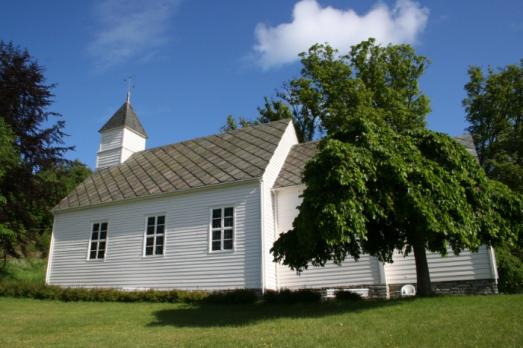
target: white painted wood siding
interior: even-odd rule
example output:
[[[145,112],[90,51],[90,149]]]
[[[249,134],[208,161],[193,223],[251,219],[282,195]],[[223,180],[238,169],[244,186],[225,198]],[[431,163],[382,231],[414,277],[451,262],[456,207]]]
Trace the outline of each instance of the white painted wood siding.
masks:
[[[99,150],[97,154],[96,168],[102,168],[117,165],[123,163],[134,153],[145,150],[146,144],[146,138],[127,128],[117,128],[108,130],[101,133]]]
[[[294,127],[290,120],[289,124],[284,133],[263,175],[261,184],[262,196],[262,220],[263,248],[263,266],[264,288],[269,289],[277,289],[276,274],[276,264],[272,261],[273,257],[270,251],[274,243],[276,234],[275,229],[274,203],[272,195],[272,188],[285,161],[289,153],[292,146],[298,143]]]
[[[116,149],[122,146],[124,134],[124,128],[119,128],[117,129],[112,129],[105,131],[100,134],[100,141],[99,152],[105,151],[107,150]]]
[[[67,211],[56,214],[52,240],[51,256],[47,282],[54,285],[90,287],[111,287],[131,289],[156,288],[161,289],[203,289],[207,290],[241,288],[261,288],[260,192],[258,182],[253,182],[212,188],[198,191],[193,190],[185,193],[84,209]],[[209,253],[209,233],[210,211],[211,207],[235,205],[235,230],[234,251]],[[163,256],[143,256],[145,217],[152,214],[166,216],[165,252]],[[87,261],[88,246],[92,222],[106,220],[109,224],[106,258],[102,261]]]
[[[115,149],[105,150],[105,151],[97,153],[96,166],[97,169],[102,168],[108,167],[120,164],[121,163],[121,159],[122,153],[121,148],[117,148]]]
[[[278,288],[319,288],[358,285],[380,284],[379,264],[376,258],[364,254],[357,262],[350,258],[347,259],[339,266],[329,262],[325,267],[310,267],[299,275],[286,266],[278,264],[277,269],[277,282]],[[277,206],[277,228],[280,233],[285,232],[292,228],[292,223],[298,212],[297,208],[302,199],[298,196],[303,192],[303,186],[295,186],[281,189],[275,191],[275,198]]]
[[[488,247],[482,246],[477,253],[466,250],[462,252],[457,256],[450,250],[447,256],[443,258],[440,254],[429,252],[427,254],[430,274],[432,282],[482,279],[494,279],[497,277],[492,272],[491,260]],[[406,257],[399,252],[393,256],[393,264],[385,264],[385,270],[388,284],[416,283],[416,273],[414,256],[412,254]]]
[[[125,128],[123,132],[122,150],[122,154],[121,163],[125,162],[133,153],[139,152],[145,150],[146,144],[146,138],[127,128]]]

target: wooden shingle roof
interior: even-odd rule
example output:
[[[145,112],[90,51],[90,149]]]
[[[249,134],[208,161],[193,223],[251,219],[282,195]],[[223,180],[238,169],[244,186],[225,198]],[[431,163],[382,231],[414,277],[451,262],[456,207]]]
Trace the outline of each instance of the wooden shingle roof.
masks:
[[[305,168],[305,164],[318,152],[318,142],[308,142],[306,143],[298,144],[293,146],[290,151],[274,185],[274,188],[278,188],[290,186],[301,185],[303,172]]]
[[[113,202],[165,193],[204,187],[212,185],[238,182],[253,179],[261,178],[290,120],[283,120],[264,124],[258,125],[160,147],[145,150],[134,154],[123,164],[98,170],[79,185],[53,209],[56,211]]]
[[[122,127],[126,127],[142,135],[146,138],[148,137],[146,132],[138,118],[130,103],[127,100],[113,115],[100,129],[99,132],[103,132],[108,130]]]
[[[318,142],[308,142],[306,143],[298,144],[293,146],[282,168],[274,185],[274,188],[278,188],[299,185],[303,184],[302,178],[306,163],[318,152]],[[459,143],[463,145],[472,156],[477,157],[477,154],[475,148],[474,143],[470,134],[466,134],[453,138]]]

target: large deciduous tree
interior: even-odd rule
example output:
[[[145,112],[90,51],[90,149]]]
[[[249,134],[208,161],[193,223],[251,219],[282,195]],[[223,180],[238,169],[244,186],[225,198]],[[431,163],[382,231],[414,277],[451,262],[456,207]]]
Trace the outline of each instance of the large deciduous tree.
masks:
[[[7,169],[0,179],[0,195],[4,197],[4,202],[0,207],[0,226],[15,234],[16,238],[4,239],[3,250],[16,255],[15,247],[22,248],[31,241],[37,239],[51,227],[50,208],[60,200],[57,193],[64,194],[64,189],[71,186],[65,176],[70,175],[71,180],[81,180],[77,174],[80,163],[71,164],[63,158],[65,153],[74,148],[64,145],[64,123],[59,114],[48,110],[53,100],[52,90],[54,85],[46,84],[43,69],[30,55],[27,50],[23,50],[10,43],[0,42],[0,117],[2,124],[9,132],[12,146],[17,154],[17,163]],[[52,180],[51,172],[61,176],[61,180]],[[87,167],[83,166],[81,177],[85,175]]]
[[[488,178],[476,160],[462,146],[446,135],[423,129],[398,132],[384,122],[376,123],[368,119],[347,116],[347,120],[321,141],[318,155],[307,164],[304,174],[305,189],[299,211],[291,230],[281,235],[272,248],[275,260],[298,270],[304,270],[310,264],[323,265],[330,260],[340,264],[349,254],[357,260],[363,252],[376,256],[382,261],[391,263],[394,250],[403,250],[404,254],[414,253],[416,266],[418,295],[423,296],[432,294],[426,249],[446,255],[450,247],[457,254],[465,248],[476,250],[483,243],[495,245],[502,241],[512,243],[523,228],[523,201],[506,186]]]
[[[315,45],[300,55],[302,67],[300,76],[287,82],[274,100],[265,99],[264,106],[258,109],[259,115],[255,122],[263,122],[292,117],[300,142],[310,141],[341,126],[349,119],[361,117],[377,121],[384,121],[397,131],[402,131],[424,127],[426,115],[430,112],[429,98],[419,89],[419,80],[429,63],[426,58],[417,54],[410,45],[397,45],[381,46],[376,44],[373,38],[352,47],[348,53],[342,54],[328,45]]]

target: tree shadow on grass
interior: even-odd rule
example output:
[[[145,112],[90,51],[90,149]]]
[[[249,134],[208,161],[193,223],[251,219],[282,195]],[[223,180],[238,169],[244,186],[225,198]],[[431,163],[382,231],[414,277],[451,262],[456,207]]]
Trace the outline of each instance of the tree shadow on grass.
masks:
[[[283,318],[293,318],[297,319],[312,318],[316,318],[333,315],[349,313],[356,313],[400,304],[403,301],[371,301],[349,302],[331,302],[312,304],[261,304],[241,305],[220,305],[202,304],[182,306],[174,309],[165,309],[154,312],[156,320],[146,325],[149,327],[168,326],[183,327],[230,327],[251,325],[259,322]]]

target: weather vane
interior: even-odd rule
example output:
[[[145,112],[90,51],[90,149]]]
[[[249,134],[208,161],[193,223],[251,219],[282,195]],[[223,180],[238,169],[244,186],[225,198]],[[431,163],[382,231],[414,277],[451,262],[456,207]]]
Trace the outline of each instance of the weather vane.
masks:
[[[126,100],[128,104],[130,104],[131,96],[131,91],[134,87],[133,83],[132,85],[133,79],[133,78],[134,77],[130,76],[123,80],[127,83],[128,87],[127,94],[127,98]]]

